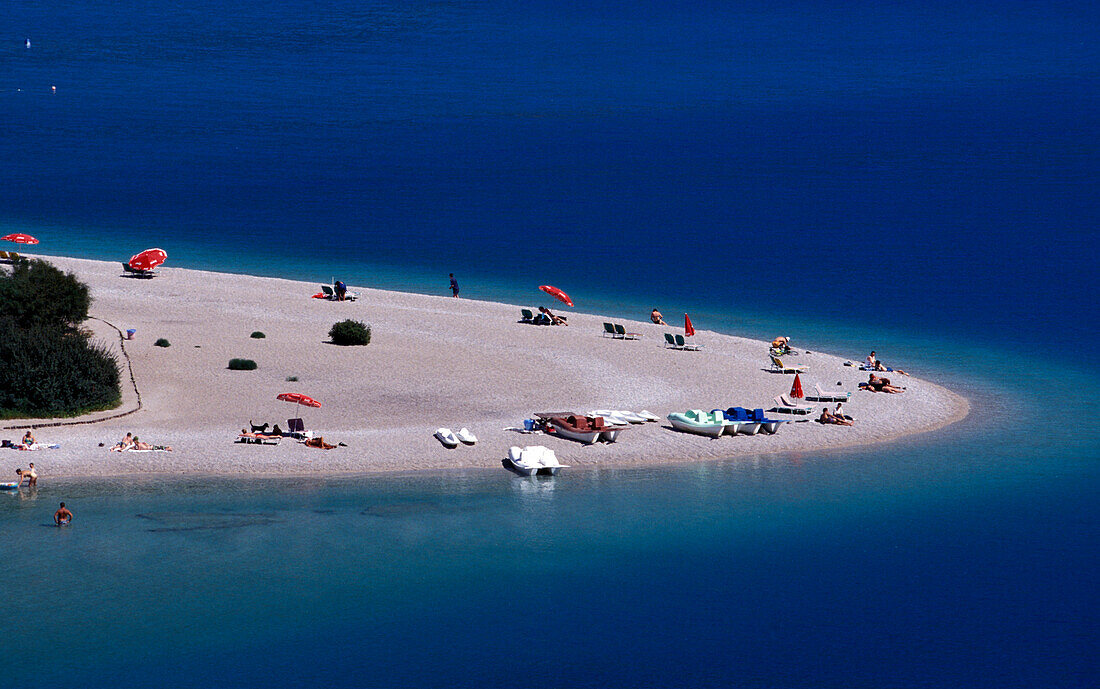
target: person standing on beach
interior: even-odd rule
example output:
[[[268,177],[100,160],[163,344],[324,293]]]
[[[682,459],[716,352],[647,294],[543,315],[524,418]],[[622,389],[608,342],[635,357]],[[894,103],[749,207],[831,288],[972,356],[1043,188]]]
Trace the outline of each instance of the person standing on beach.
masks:
[[[452,296],[456,298],[459,296],[459,286],[456,278],[453,273],[450,273],[450,288],[452,292]]]
[[[55,525],[59,526],[66,525],[72,521],[73,515],[71,511],[67,509],[65,503],[61,501],[59,509],[54,514]]]

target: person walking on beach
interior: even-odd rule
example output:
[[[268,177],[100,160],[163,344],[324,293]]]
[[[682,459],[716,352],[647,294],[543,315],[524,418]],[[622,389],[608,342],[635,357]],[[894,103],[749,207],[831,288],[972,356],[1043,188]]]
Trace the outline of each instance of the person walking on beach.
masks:
[[[65,503],[61,501],[59,509],[55,512],[54,517],[55,524],[60,527],[69,523],[73,520],[73,515],[71,511],[67,509]]]
[[[459,286],[456,278],[453,273],[450,273],[450,288],[452,292],[452,296],[456,299],[459,295]]]

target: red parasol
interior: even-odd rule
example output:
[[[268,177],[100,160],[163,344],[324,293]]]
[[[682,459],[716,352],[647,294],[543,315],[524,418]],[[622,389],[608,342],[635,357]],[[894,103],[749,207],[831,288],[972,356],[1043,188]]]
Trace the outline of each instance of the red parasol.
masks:
[[[689,316],[685,312],[685,337],[691,337],[695,335],[695,330]]]
[[[291,402],[296,404],[314,408],[321,408],[321,403],[301,393],[282,393],[277,395],[276,399],[282,401]]]
[[[32,236],[22,233],[15,233],[0,237],[0,240],[10,241],[21,244],[38,244],[39,240]]]
[[[541,285],[539,289],[553,296],[572,308],[574,305],[573,301],[570,299],[568,295],[558,288],[548,285]]]
[[[790,397],[799,399],[804,398],[804,394],[799,374],[797,372],[790,393]]]
[[[130,267],[136,270],[151,270],[165,262],[167,258],[167,253],[158,248],[153,248],[144,251],[131,257],[129,261]]]

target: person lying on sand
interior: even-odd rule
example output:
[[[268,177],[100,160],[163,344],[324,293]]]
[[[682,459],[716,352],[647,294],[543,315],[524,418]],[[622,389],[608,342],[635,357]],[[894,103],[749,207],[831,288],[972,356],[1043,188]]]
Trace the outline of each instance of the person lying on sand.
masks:
[[[158,451],[174,451],[170,446],[160,445],[152,445],[140,440],[137,436],[134,436],[133,441],[133,450]]]
[[[71,511],[67,509],[65,503],[61,501],[59,509],[55,512],[54,517],[55,524],[58,526],[62,526],[70,523],[73,519],[73,515]]]
[[[663,325],[667,325],[667,323],[663,320],[663,316],[656,307],[651,311],[651,320],[654,324]]]
[[[830,424],[851,426],[855,423],[850,420],[843,418],[837,416],[831,412],[830,412],[827,407],[822,409],[822,411],[818,421],[823,424]]]
[[[884,378],[879,378],[873,373],[871,373],[867,382],[859,386],[863,389],[868,389],[875,392],[900,393],[905,392],[904,388],[891,385],[890,379]]]
[[[892,369],[879,359],[873,366],[875,371],[884,372],[895,372],[904,375],[911,375],[906,372],[900,369]]]
[[[110,448],[110,451],[122,451],[132,449],[134,444],[133,434],[128,432],[123,439]]]

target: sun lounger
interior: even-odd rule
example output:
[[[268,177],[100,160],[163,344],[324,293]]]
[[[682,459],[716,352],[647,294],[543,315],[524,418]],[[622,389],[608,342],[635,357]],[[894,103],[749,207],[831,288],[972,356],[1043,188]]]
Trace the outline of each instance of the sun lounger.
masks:
[[[784,373],[799,373],[807,371],[807,367],[803,366],[788,366],[784,365],[783,361],[775,356],[773,354],[770,358],[773,366],[769,369],[771,372]]]
[[[799,405],[794,403],[785,395],[780,395],[773,398],[777,405],[767,411],[771,412],[801,415],[808,415],[814,413],[814,407],[807,405]]]
[[[124,276],[140,278],[151,278],[155,277],[155,272],[151,270],[136,269],[131,267],[128,262],[122,262],[122,266],[124,271]]]
[[[324,299],[335,299],[335,295],[333,290],[331,286],[325,285],[321,285],[321,290],[324,295]]]
[[[238,436],[239,443],[277,445],[281,440],[281,436],[258,433],[243,433]]]
[[[11,263],[13,262],[10,255],[7,251],[0,251],[0,262],[7,263]]]
[[[621,339],[633,340],[638,339],[642,336],[640,333],[635,333],[626,331],[625,327],[620,324],[615,324],[614,329],[617,335]]]
[[[521,323],[534,324],[535,321],[533,312],[529,309],[523,308],[525,309],[521,309]]]
[[[666,348],[679,348],[674,337],[671,333],[664,333],[664,336],[666,344]]]
[[[808,401],[821,402],[848,402],[851,396],[851,392],[843,393],[835,393],[831,394],[825,392],[821,389],[819,384],[815,384],[816,394],[809,394],[805,397]]]
[[[300,418],[293,418],[287,420],[287,430],[284,435],[296,438],[297,439],[303,439],[309,437],[310,433],[305,430],[304,421]]]
[[[698,351],[703,347],[701,345],[686,342],[684,336],[677,334],[675,337],[675,342],[678,349],[689,351]]]
[[[612,323],[604,322],[603,325],[603,331],[602,336],[606,337],[608,334],[612,337],[617,339],[619,336],[614,325]]]

